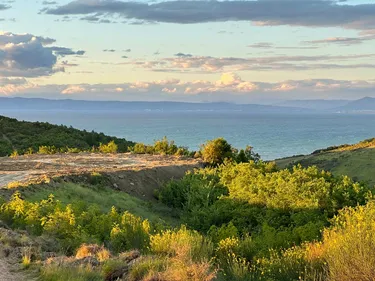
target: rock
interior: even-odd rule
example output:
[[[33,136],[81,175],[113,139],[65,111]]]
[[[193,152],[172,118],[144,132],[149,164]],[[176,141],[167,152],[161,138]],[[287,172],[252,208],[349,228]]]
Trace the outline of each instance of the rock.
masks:
[[[119,186],[115,183],[114,182],[113,186],[115,189],[119,189]]]

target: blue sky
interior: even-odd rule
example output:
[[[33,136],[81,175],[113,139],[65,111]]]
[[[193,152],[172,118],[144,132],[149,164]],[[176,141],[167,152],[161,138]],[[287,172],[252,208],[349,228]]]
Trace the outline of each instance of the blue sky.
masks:
[[[0,0],[0,96],[14,96],[105,100],[153,100],[256,102],[270,103],[286,99],[353,99],[375,95],[375,1],[287,0],[221,1],[162,1],[82,0],[31,1],[27,0]]]

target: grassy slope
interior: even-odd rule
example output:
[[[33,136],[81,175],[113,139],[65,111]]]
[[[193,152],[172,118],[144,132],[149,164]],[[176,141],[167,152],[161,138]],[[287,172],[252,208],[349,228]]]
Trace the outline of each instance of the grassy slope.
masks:
[[[37,202],[47,198],[51,194],[55,195],[55,199],[60,200],[63,204],[68,204],[74,201],[82,201],[89,205],[95,204],[101,207],[102,211],[107,212],[114,206],[120,211],[128,211],[135,215],[156,223],[164,221],[168,224],[173,226],[178,224],[177,218],[173,217],[172,214],[171,209],[160,203],[156,202],[143,201],[124,192],[114,190],[110,188],[95,186],[86,186],[70,183],[62,183],[57,186],[53,187],[49,185],[29,187],[19,190],[25,199],[33,202]]]
[[[364,147],[358,148],[358,145],[354,145],[349,147],[334,149],[332,150],[309,155],[284,158],[275,160],[278,166],[282,168],[288,167],[299,163],[303,166],[308,166],[315,165],[322,169],[330,171],[335,175],[347,175],[358,181],[365,181],[372,185],[375,185],[375,147],[371,145]]]

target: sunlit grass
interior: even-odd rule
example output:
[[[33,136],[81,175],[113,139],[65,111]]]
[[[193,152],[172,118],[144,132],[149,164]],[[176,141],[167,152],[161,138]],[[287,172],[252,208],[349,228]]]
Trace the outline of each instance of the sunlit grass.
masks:
[[[158,222],[162,220],[171,225],[177,225],[177,219],[172,217],[170,208],[167,207],[157,202],[147,202],[130,195],[124,192],[114,190],[106,187],[92,186],[89,187],[71,183],[63,183],[55,187],[47,186],[24,189],[22,192],[26,200],[33,202],[37,202],[48,197],[52,193],[56,200],[60,200],[64,204],[68,204],[74,201],[81,201],[88,205],[95,204],[101,207],[103,212],[109,212],[114,205],[119,211],[128,211],[136,215],[154,222]]]

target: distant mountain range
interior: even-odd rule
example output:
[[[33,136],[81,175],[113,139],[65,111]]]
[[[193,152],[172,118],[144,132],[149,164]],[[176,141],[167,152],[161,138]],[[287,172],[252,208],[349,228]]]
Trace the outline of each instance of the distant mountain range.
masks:
[[[269,105],[249,104],[215,103],[195,103],[173,102],[133,102],[111,101],[93,101],[71,100],[57,100],[39,99],[17,98],[0,98],[0,112],[6,110],[75,110],[89,111],[93,110],[98,111],[126,111],[130,112],[139,111],[162,111],[166,112],[197,111],[230,111],[257,113],[299,113],[308,112],[304,109],[293,107],[285,107]]]
[[[289,100],[283,102],[279,104],[276,105],[280,106],[295,107],[301,108],[319,110],[328,110],[341,107],[346,105],[351,101],[347,100]]]
[[[69,110],[80,111],[121,111],[125,112],[144,111],[178,112],[199,111],[221,111],[257,113],[353,113],[375,113],[375,98],[366,97],[355,101],[343,100],[293,100],[287,101],[273,105],[247,104],[217,103],[196,103],[174,102],[134,102],[112,101],[102,101],[64,100],[55,100],[32,98],[14,98],[0,97],[0,111],[15,110],[56,110],[65,111]]]

